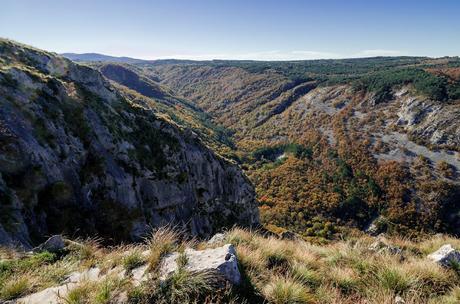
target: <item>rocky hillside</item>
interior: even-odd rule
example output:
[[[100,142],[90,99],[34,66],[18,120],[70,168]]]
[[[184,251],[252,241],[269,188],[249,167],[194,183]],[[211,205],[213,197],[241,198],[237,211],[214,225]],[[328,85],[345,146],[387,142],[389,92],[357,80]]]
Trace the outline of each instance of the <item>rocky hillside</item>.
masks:
[[[97,235],[113,241],[132,240],[143,236],[151,227],[174,223],[196,235],[207,236],[223,227],[235,224],[250,226],[258,223],[258,212],[253,188],[240,169],[209,149],[195,132],[178,124],[153,108],[152,100],[139,99],[112,85],[97,71],[90,67],[73,63],[67,59],[6,40],[0,41],[0,244],[16,243],[27,247],[52,233],[65,233],[72,236]]]
[[[211,61],[207,62],[168,62],[141,63],[133,66],[137,74],[171,90],[175,95],[189,100],[209,114],[215,123],[228,129],[234,147],[232,157],[243,167],[256,187],[260,201],[263,222],[276,230],[281,227],[295,230],[305,236],[331,236],[349,226],[365,229],[375,220],[382,220],[381,228],[407,233],[421,230],[458,232],[459,206],[460,134],[460,83],[458,79],[459,58],[446,58],[436,59],[411,57],[285,62]]]
[[[278,120],[287,112],[304,112],[299,114],[304,116],[318,109],[330,116],[340,112],[346,105],[350,98],[363,98],[357,108],[353,106],[353,111],[365,110],[373,112],[392,107],[395,100],[401,100],[402,96],[411,96],[412,100],[399,105],[400,125],[409,124],[408,133],[433,144],[443,145],[454,149],[460,142],[457,126],[452,122],[457,116],[459,95],[456,91],[460,88],[455,72],[459,68],[447,68],[460,64],[454,59],[449,63],[444,60],[430,61],[421,59],[417,60],[385,63],[367,63],[371,59],[361,59],[362,63],[357,62],[348,66],[348,74],[344,76],[342,72],[347,66],[337,67],[332,60],[326,69],[327,62],[302,68],[303,62],[285,63],[289,67],[300,66],[299,70],[305,72],[301,78],[276,69],[278,63],[265,63],[269,68],[256,70],[258,63],[248,64],[240,66],[235,63],[219,64],[208,63],[139,65],[147,76],[152,75],[161,83],[171,88],[176,92],[199,105],[220,123],[237,131],[236,136],[246,139],[248,135],[257,138],[261,132],[253,131],[253,126],[260,127],[272,117]],[[431,75],[453,75],[440,78],[449,83],[439,91],[452,91],[450,103],[443,99],[450,97],[429,89],[422,90],[410,89],[418,85],[417,79],[425,77],[431,78],[421,85],[426,88],[432,85],[443,86],[443,82],[433,84],[437,79]],[[325,99],[333,99],[337,102],[331,108],[318,102],[317,109],[302,109],[290,106],[295,103],[301,105],[304,96],[316,96]],[[400,71],[412,71],[406,66],[423,68],[428,72],[411,72],[406,75]],[[285,123],[295,124],[299,121],[285,119]],[[378,109],[379,98],[385,99],[382,106]],[[396,87],[402,89],[399,93],[392,91]],[[321,87],[307,95],[307,93],[319,86]],[[432,138],[435,129],[439,134]],[[264,137],[273,138],[273,134],[268,134]],[[385,77],[392,77],[396,78],[388,81]],[[380,68],[386,72],[375,72]],[[388,92],[382,91],[388,87]]]
[[[157,101],[163,99],[148,91],[154,88],[160,89],[188,105],[180,108],[195,113],[204,112],[215,127],[200,130],[196,129],[198,134],[207,134],[209,145],[241,166],[255,186],[260,205],[261,219],[268,229],[277,232],[287,229],[295,231],[307,238],[338,238],[353,227],[365,230],[376,226],[381,231],[414,235],[423,231],[459,233],[460,213],[458,202],[460,198],[460,125],[459,120],[460,102],[459,59],[454,57],[437,58],[409,57],[378,57],[359,59],[296,61],[286,62],[219,61],[162,61],[122,64],[131,74],[106,63],[94,63],[115,85],[127,87],[143,96],[148,95]],[[177,110],[172,110],[168,114],[173,120]]]
[[[210,115],[201,109],[200,107],[186,99],[178,97],[174,91],[167,87],[158,84],[155,80],[144,76],[136,66],[113,64],[115,63],[95,64],[91,64],[100,71],[118,90],[122,94],[127,98],[147,106],[160,115],[166,116],[166,118],[183,127],[193,130],[202,141],[211,147],[215,151],[222,155],[231,155],[234,146],[227,129],[212,122]]]

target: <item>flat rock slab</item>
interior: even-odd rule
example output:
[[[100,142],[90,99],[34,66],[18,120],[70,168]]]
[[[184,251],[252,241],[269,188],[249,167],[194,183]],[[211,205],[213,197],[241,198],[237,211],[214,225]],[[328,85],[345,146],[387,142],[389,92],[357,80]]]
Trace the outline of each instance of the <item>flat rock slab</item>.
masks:
[[[73,289],[78,286],[79,283],[83,281],[98,281],[101,277],[99,268],[91,268],[87,270],[82,272],[77,272],[71,273],[67,279],[65,284],[58,286],[48,288],[36,293],[26,296],[22,298],[18,299],[16,303],[21,304],[54,304],[63,302],[68,293]]]
[[[132,282],[134,286],[138,286],[143,282],[148,280],[149,278],[148,270],[148,266],[147,264],[136,268],[131,271],[132,281]]]
[[[201,250],[199,251],[193,249],[187,248],[184,253],[187,255],[187,262],[185,269],[192,271],[216,271],[222,275],[225,279],[234,284],[239,284],[241,280],[241,276],[238,267],[236,252],[232,244],[226,244],[224,246],[212,249]],[[165,257],[162,263],[161,270],[162,277],[165,278],[177,270],[178,266],[176,261],[180,254],[176,252]]]
[[[68,283],[63,285],[49,288],[22,298],[18,299],[16,303],[25,304],[55,304],[59,302],[64,300],[69,291],[76,287],[79,283]]]
[[[446,244],[441,247],[441,248],[427,256],[428,258],[429,259],[437,263],[442,266],[447,267],[451,266],[452,263],[460,263],[460,251],[457,250],[453,248],[451,244]]]

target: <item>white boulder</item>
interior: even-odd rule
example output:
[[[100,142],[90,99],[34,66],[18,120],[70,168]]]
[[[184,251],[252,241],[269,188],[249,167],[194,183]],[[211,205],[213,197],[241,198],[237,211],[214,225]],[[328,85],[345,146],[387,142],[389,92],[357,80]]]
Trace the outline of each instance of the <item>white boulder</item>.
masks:
[[[187,248],[184,252],[187,258],[187,263],[184,268],[190,271],[216,271],[222,275],[225,279],[234,284],[239,284],[241,280],[241,276],[238,267],[236,252],[232,244],[226,244],[224,246],[212,249],[198,250]],[[178,269],[178,265],[176,261],[180,254],[176,252],[165,257],[162,263],[160,270],[163,278],[167,277]]]
[[[453,248],[451,244],[447,244],[445,245],[444,245],[436,251],[427,256],[429,259],[437,263],[442,266],[447,267],[451,266],[452,263],[460,263],[460,251],[457,250]]]

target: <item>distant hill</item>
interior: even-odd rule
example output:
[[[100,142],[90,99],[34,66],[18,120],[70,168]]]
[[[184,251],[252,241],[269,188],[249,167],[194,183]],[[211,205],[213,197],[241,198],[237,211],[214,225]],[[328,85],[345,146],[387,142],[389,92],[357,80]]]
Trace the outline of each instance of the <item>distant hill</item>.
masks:
[[[85,61],[91,61],[108,62],[127,63],[129,64],[146,63],[151,61],[139,59],[127,57],[118,57],[101,54],[95,53],[85,53],[81,54],[73,53],[63,53],[62,56],[74,61],[82,62]]]

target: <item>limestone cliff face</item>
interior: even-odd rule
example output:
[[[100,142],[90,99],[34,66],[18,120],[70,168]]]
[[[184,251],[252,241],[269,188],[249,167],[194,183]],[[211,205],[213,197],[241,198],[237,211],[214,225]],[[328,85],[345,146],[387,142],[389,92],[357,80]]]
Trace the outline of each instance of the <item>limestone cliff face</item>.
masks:
[[[117,241],[134,239],[141,236],[152,226],[160,226],[170,223],[176,224],[196,235],[207,236],[222,228],[237,224],[249,226],[258,224],[258,212],[253,188],[239,168],[220,157],[205,146],[191,130],[186,130],[123,97],[94,69],[73,63],[67,59],[4,40],[0,40],[0,244],[17,243],[27,247],[44,236],[62,232],[72,235],[100,235]]]

